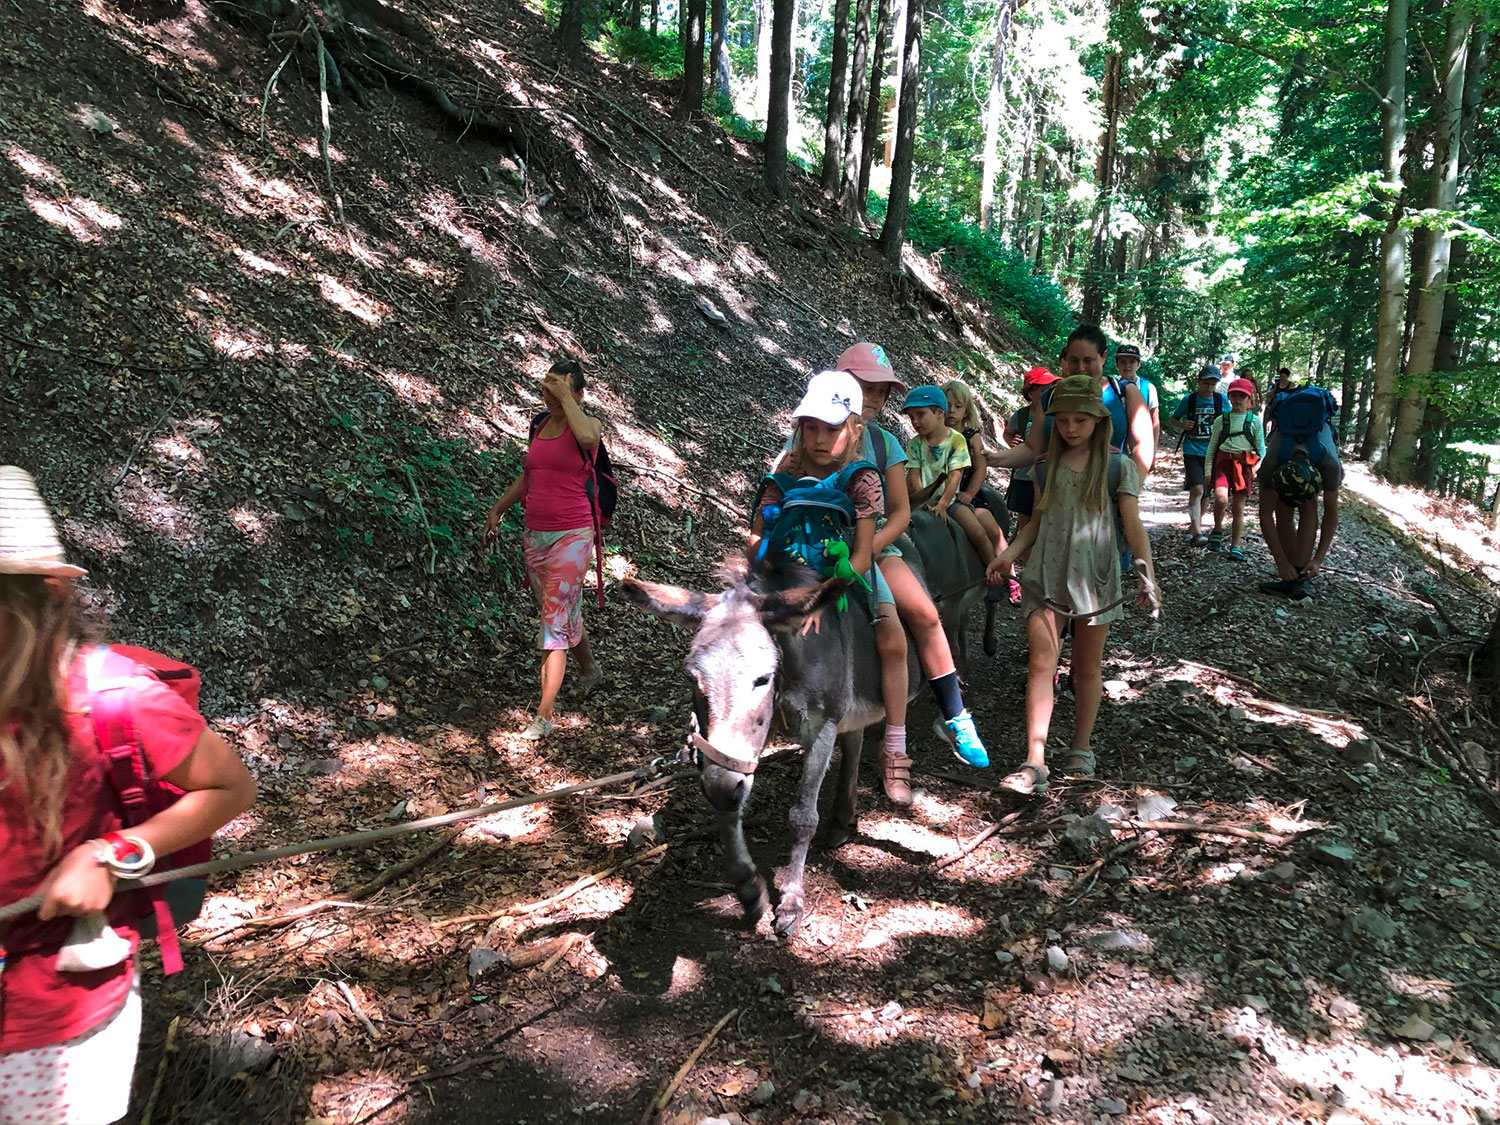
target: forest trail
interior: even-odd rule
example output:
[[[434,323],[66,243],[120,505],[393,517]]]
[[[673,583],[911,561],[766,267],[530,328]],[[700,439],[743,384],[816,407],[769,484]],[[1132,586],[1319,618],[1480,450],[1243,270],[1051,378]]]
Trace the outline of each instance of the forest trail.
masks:
[[[676,750],[687,722],[683,636],[613,598],[591,620],[607,681],[540,749],[517,740],[535,680],[531,614],[513,550],[485,560],[476,549],[483,509],[510,476],[547,356],[573,349],[588,362],[626,486],[611,571],[708,586],[805,377],[858,337],[882,341],[914,383],[962,371],[999,409],[1039,348],[945,279],[936,298],[886,276],[863,233],[833,221],[800,175],[791,208],[767,208],[755,151],[712,126],[673,126],[664,84],[601,63],[583,91],[540,63],[549,29],[528,11],[431,4],[432,52],[559,125],[536,131],[547,181],[515,182],[515,161],[393,89],[366,111],[335,107],[330,161],[343,211],[325,191],[315,73],[266,90],[281,57],[192,4],[77,5],[37,0],[0,20],[0,176],[7,248],[0,266],[0,459],[34,468],[114,634],[202,665],[209,714],[257,774],[261,802],[221,836],[234,852],[413,818],[597,776]],[[453,834],[256,869],[216,884],[180,976],[163,979],[150,958],[135,1114],[159,1077],[153,1122],[635,1122],[714,1026],[737,1010],[670,1099],[661,1121],[884,1121],[1366,1122],[1491,1120],[1500,1100],[1499,835],[1445,754],[1495,746],[1494,728],[1468,707],[1459,640],[1493,614],[1464,571],[1349,511],[1322,599],[1303,608],[1259,596],[1264,547],[1241,566],[1187,550],[1171,457],[1147,497],[1168,612],[1160,627],[1132,616],[1113,639],[1099,735],[1104,784],[1056,790],[965,857],[958,850],[1016,805],[924,740],[915,747],[924,795],[908,817],[883,806],[867,773],[860,838],[809,867],[808,922],[793,944],[743,933],[693,782],[520,809]],[[1278,848],[1239,838],[1163,833],[1112,855],[1070,842],[1062,820],[1108,804],[1161,819],[1171,817],[1307,837]],[[1022,648],[1012,621],[996,658],[971,670],[972,700],[998,768],[1019,745]],[[752,847],[779,860],[795,756],[768,763],[751,812]],[[631,829],[655,815],[663,843],[631,852]],[[1439,520],[1412,508],[1413,537]],[[640,128],[601,100],[630,103]],[[925,697],[910,727],[931,727]]]

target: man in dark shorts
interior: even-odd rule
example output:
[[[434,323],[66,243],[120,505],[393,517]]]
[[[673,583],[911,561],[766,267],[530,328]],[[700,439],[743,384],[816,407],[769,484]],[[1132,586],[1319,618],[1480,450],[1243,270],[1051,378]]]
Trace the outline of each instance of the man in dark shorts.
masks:
[[[1266,455],[1259,469],[1261,521],[1265,539],[1277,566],[1278,580],[1261,584],[1262,592],[1283,595],[1299,601],[1314,597],[1311,581],[1319,575],[1331,547],[1339,522],[1339,492],[1343,475],[1333,423],[1338,407],[1329,391],[1316,386],[1295,388],[1273,400],[1267,410]],[[1323,510],[1319,519],[1318,500],[1321,495]]]
[[[1230,407],[1227,397],[1214,390],[1220,377],[1220,368],[1205,364],[1197,374],[1197,389],[1184,396],[1173,413],[1173,425],[1183,433],[1182,444],[1190,530],[1190,544],[1197,546],[1207,542],[1201,530],[1206,479],[1206,457],[1213,424],[1220,413],[1229,413]]]

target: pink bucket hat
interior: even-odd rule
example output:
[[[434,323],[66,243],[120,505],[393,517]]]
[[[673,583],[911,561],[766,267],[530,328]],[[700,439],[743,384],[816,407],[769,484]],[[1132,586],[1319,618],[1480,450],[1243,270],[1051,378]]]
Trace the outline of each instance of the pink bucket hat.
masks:
[[[32,477],[18,466],[0,466],[0,574],[71,578],[83,576],[87,571],[67,563],[51,514],[39,493]]]
[[[907,389],[905,383],[895,374],[892,364],[882,346],[863,342],[854,345],[844,351],[833,366],[837,369],[845,371],[868,383],[890,383],[903,392]]]

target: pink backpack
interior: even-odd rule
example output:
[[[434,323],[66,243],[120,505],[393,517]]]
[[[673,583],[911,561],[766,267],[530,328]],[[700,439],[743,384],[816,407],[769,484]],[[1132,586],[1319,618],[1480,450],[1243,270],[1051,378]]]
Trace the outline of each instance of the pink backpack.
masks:
[[[135,727],[133,699],[137,679],[144,674],[166,685],[197,711],[201,678],[196,669],[146,649],[128,646],[101,646],[88,653],[86,667],[90,714],[97,744],[108,760],[110,780],[117,794],[124,827],[134,827],[177,801],[184,792],[166,781],[150,778]],[[206,880],[187,879],[130,893],[139,900],[139,931],[143,940],[154,936],[158,941],[165,973],[172,974],[184,968],[175,929],[199,916],[206,891]],[[205,840],[156,859],[155,872],[207,862],[211,857],[211,841]]]

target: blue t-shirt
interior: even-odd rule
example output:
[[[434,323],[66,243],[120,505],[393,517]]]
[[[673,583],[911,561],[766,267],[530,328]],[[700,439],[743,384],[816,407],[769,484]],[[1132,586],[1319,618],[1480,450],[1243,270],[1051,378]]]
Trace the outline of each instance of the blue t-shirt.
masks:
[[[1205,397],[1189,391],[1180,401],[1174,412],[1174,417],[1181,419],[1192,418],[1193,428],[1184,432],[1182,447],[1183,454],[1206,458],[1213,424],[1218,415],[1230,412],[1230,406],[1225,396],[1214,394]]]

